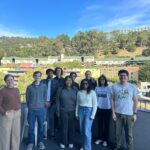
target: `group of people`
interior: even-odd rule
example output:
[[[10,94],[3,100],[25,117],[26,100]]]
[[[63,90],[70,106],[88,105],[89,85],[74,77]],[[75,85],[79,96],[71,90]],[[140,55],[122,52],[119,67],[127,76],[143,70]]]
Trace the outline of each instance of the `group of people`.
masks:
[[[28,141],[27,150],[33,150],[35,136],[34,134],[35,122],[37,119],[38,127],[38,145],[39,149],[46,149],[43,141],[44,137],[44,121],[48,121],[48,134],[52,137],[56,136],[56,131],[61,132],[60,142],[59,144],[62,149],[66,147],[73,148],[74,146],[74,140],[75,126],[76,122],[79,122],[80,129],[81,145],[80,150],[91,150],[92,132],[92,126],[94,119],[97,119],[98,127],[98,135],[95,144],[101,144],[106,147],[109,141],[109,125],[111,114],[115,124],[115,150],[119,150],[121,147],[121,142],[122,130],[124,127],[127,146],[128,150],[133,150],[133,132],[132,134],[133,124],[137,118],[137,106],[138,102],[137,95],[137,88],[132,84],[128,82],[129,74],[127,70],[121,70],[118,72],[119,82],[114,84],[110,87],[108,84],[107,79],[105,75],[100,75],[97,82],[92,76],[91,71],[87,70],[85,73],[85,77],[79,85],[75,80],[77,76],[76,72],[72,72],[63,79],[63,68],[57,67],[54,69],[47,69],[46,71],[47,79],[41,79],[43,74],[39,71],[35,71],[33,74],[34,81],[27,87],[26,94],[26,101],[28,109],[28,114],[27,118],[29,126],[28,131]],[[6,87],[0,89],[0,150],[19,150],[20,138],[20,118],[21,114],[20,110],[21,106],[20,99],[20,94],[18,89],[14,87],[14,77],[9,74],[4,77],[4,81],[6,82]]]

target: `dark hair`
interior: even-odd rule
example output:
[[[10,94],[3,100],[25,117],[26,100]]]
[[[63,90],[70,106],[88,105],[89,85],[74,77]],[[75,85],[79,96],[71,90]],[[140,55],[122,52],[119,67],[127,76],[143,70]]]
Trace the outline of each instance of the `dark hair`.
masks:
[[[61,75],[63,75],[63,69],[60,67],[56,67],[54,71],[55,76],[56,74],[56,72],[59,68],[61,71]]]
[[[71,86],[73,89],[73,80],[70,76],[66,76],[64,80],[64,88],[68,87],[66,85],[66,81],[68,78],[72,80],[72,85]]]
[[[14,80],[14,76],[10,74],[6,74],[4,77],[4,81],[6,81],[8,77],[12,77]]]
[[[80,90],[81,90],[85,89],[83,87],[83,82],[85,82],[85,80],[88,84],[87,93],[88,95],[92,89],[91,85],[87,79],[83,79],[81,82],[80,86]]]
[[[70,76],[74,74],[77,78],[77,73],[75,72],[70,72]]]
[[[98,79],[98,85],[101,86],[102,86],[101,83],[101,78],[104,78],[105,82],[105,86],[104,84],[105,87],[108,86],[108,82],[106,76],[102,74]]]
[[[47,69],[46,72],[47,76],[49,72],[53,72],[54,74],[54,70],[52,69]]]
[[[120,75],[122,73],[126,73],[127,76],[129,76],[129,72],[127,70],[123,69],[118,71],[118,75]]]
[[[33,74],[33,78],[36,74],[40,73],[42,77],[42,73],[39,71],[35,71]]]
[[[90,72],[92,71],[88,70],[84,73],[87,74],[85,73],[89,72],[92,73]]]

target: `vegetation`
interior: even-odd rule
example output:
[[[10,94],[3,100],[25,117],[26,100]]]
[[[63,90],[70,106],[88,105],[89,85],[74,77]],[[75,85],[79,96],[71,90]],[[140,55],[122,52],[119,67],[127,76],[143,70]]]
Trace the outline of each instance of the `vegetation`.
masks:
[[[115,55],[121,50],[133,52],[136,48],[137,47],[150,47],[150,31],[132,32],[126,33],[121,33],[120,31],[106,32],[99,32],[95,30],[90,30],[92,31],[80,32],[79,32],[71,38],[67,35],[63,34],[58,36],[55,38],[50,38],[43,36],[35,38],[31,38],[11,37],[0,37],[0,59],[4,56],[30,57],[46,57],[50,55],[53,56],[60,55],[58,54],[63,53],[66,55],[89,55],[102,54],[107,55],[111,54]],[[147,51],[142,55],[147,55]]]

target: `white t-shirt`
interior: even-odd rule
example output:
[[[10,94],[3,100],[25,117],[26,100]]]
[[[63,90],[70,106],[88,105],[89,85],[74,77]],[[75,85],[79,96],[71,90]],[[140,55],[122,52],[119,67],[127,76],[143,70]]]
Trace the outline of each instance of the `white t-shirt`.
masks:
[[[110,98],[111,90],[112,89],[108,86],[104,87],[96,87],[95,91],[96,91],[97,98],[98,102],[98,108],[103,109],[110,109],[111,107]]]
[[[123,86],[119,83],[115,83],[112,87],[112,94],[114,95],[115,111],[116,113],[128,115],[133,115],[133,97],[136,96],[137,96],[137,89],[133,84],[129,83],[127,83],[127,84]]]

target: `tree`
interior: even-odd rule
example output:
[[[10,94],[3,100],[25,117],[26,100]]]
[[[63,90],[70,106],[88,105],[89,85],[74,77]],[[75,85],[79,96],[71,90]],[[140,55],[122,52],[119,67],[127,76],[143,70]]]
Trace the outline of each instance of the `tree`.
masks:
[[[144,65],[140,68],[139,75],[139,80],[143,82],[150,82],[150,64],[148,63]]]
[[[143,57],[144,56],[150,56],[150,48],[146,49],[142,52]]]

